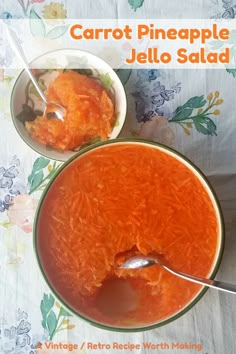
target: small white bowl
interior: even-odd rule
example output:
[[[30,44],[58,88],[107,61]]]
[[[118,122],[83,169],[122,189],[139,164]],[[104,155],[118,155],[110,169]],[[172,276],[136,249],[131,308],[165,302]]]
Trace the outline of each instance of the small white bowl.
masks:
[[[116,123],[108,139],[112,139],[117,138],[124,124],[127,110],[127,102],[124,88],[119,78],[113,69],[108,64],[98,57],[90,53],[75,49],[61,49],[44,54],[36,59],[30,64],[31,68],[40,69],[78,69],[89,70],[93,77],[99,78],[102,84],[102,77],[112,90],[115,106]],[[42,155],[54,160],[65,161],[72,157],[78,151],[72,150],[63,152],[42,144],[38,142],[30,136],[23,123],[17,117],[22,110],[22,106],[26,101],[26,91],[29,78],[26,72],[22,71],[16,81],[12,92],[10,105],[13,122],[17,131],[26,144],[34,150]],[[42,105],[35,95],[35,107],[37,109],[43,110],[43,106],[39,107],[36,105]],[[50,74],[45,81],[50,80]],[[30,96],[31,100],[34,97]]]

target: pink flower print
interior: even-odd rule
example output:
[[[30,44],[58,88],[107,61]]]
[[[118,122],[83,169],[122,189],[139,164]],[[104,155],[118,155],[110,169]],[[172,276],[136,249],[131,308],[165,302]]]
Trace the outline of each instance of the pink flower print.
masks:
[[[28,233],[32,232],[33,222],[38,201],[34,199],[30,196],[26,194],[21,194],[16,196],[13,200],[13,204],[11,205],[10,206],[8,211],[7,212],[8,217],[10,223],[16,225],[21,228],[24,232]]]

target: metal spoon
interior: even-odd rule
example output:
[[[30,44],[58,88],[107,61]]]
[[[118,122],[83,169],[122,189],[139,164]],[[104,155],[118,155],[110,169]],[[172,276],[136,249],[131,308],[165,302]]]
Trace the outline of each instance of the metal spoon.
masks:
[[[66,112],[65,108],[61,105],[57,103],[48,101],[48,100],[41,89],[30,68],[21,46],[17,37],[15,33],[10,27],[6,26],[8,37],[12,47],[19,58],[22,62],[26,71],[28,74],[32,82],[40,96],[45,104],[44,115],[47,116],[47,112],[50,116],[50,117],[54,117],[54,116],[58,119],[62,121],[64,121],[64,117]]]
[[[195,276],[178,271],[174,270],[173,268],[169,266],[162,256],[154,255],[146,256],[141,254],[132,256],[125,260],[123,264],[119,265],[118,268],[131,269],[136,269],[143,268],[155,265],[159,265],[171,273],[186,280],[216,289],[231,293],[236,293],[236,285],[226,283],[215,280],[208,279],[201,277]]]

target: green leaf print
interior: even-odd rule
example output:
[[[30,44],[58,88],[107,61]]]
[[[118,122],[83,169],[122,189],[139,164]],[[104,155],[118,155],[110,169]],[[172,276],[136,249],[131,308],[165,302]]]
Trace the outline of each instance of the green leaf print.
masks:
[[[29,192],[27,193],[31,194],[37,190],[41,190],[45,187],[47,182],[60,166],[55,162],[52,164],[50,164],[50,160],[46,158],[42,157],[36,159],[33,166],[31,174],[28,177],[29,188]],[[45,175],[45,171],[47,171],[47,174]],[[47,167],[47,170],[44,169]]]
[[[41,169],[39,172],[33,175],[31,183],[30,192],[32,192],[32,190],[36,189],[42,182],[44,177],[43,172]]]
[[[191,98],[182,106],[177,107],[172,118],[168,122],[178,124],[184,131],[188,136],[191,134],[190,129],[194,128],[200,133],[206,135],[216,136],[217,126],[209,116],[218,116],[222,113],[218,108],[224,101],[223,99],[219,98],[220,94],[218,90],[213,94],[211,91],[205,100],[204,95],[199,96],[195,96]]]
[[[203,124],[197,120],[195,120],[194,123],[194,125],[198,132],[199,132],[205,135],[209,135],[209,132],[207,128],[205,128]]]
[[[65,316],[63,317],[68,317],[72,316],[72,314],[66,310],[62,307],[61,306],[59,313],[59,317]]]
[[[30,12],[30,17],[29,15],[30,23],[30,29],[33,36],[35,36],[44,37],[46,34],[46,30],[45,25],[43,21],[35,11],[33,8],[32,8]]]
[[[38,157],[40,158],[36,159],[33,165],[32,173],[34,173],[34,174],[44,168],[47,167],[50,162],[50,160],[46,158],[42,157]]]
[[[180,112],[183,108],[183,106],[178,106],[176,110],[175,111],[176,114]]]
[[[232,74],[235,79],[236,76],[236,69],[228,69],[227,67],[226,71],[231,74]]]
[[[52,39],[56,39],[64,35],[66,32],[68,28],[69,27],[65,25],[63,26],[59,26],[55,27],[48,32],[46,36],[47,38]]]
[[[44,329],[47,330],[48,334],[48,340],[52,340],[55,335],[60,331],[65,330],[70,330],[76,327],[74,326],[76,325],[71,324],[70,319],[66,318],[74,316],[68,311],[61,306],[57,301],[55,302],[54,296],[45,294],[43,295],[43,299],[41,302],[40,307],[43,319],[41,323]],[[58,313],[58,308],[60,309]]]
[[[220,49],[224,44],[224,41],[219,40],[216,40],[208,42],[209,46],[210,44],[211,49],[216,50]]]
[[[186,119],[192,114],[193,110],[193,109],[186,108],[178,112],[172,120],[173,121],[181,121]]]
[[[142,7],[142,6],[144,2],[144,0],[128,0],[128,2],[133,10],[135,11],[139,8]]]
[[[206,100],[204,99],[204,95],[200,96],[196,96],[189,99],[183,106],[183,108],[198,108],[202,107],[206,104]]]
[[[50,294],[51,295],[48,295],[44,293],[43,300],[41,302],[40,307],[42,314],[43,314],[47,315],[50,311],[54,305],[55,301],[54,297]]]
[[[51,340],[55,332],[57,325],[58,321],[56,316],[53,310],[51,310],[47,318],[47,327],[49,331],[50,338]]]
[[[47,329],[47,316],[50,311],[54,305],[55,301],[55,300],[51,294],[50,295],[44,294],[43,299],[40,304],[40,308],[42,315],[43,319],[42,321],[42,325],[44,329]]]
[[[217,128],[215,124],[212,120],[208,118],[209,119],[201,120],[197,119],[193,121],[194,125],[198,132],[199,132],[205,135],[212,135],[210,136],[217,135],[216,130]]]
[[[210,119],[209,119],[207,121],[206,119],[207,128],[210,136],[211,135],[217,135],[216,131],[217,129],[217,127],[214,122]]]
[[[232,30],[230,33],[229,40],[226,42],[230,44],[235,44],[236,42],[236,30]]]
[[[131,69],[118,69],[116,70],[115,70],[123,85],[125,85],[128,81],[131,75],[131,71],[132,73]]]

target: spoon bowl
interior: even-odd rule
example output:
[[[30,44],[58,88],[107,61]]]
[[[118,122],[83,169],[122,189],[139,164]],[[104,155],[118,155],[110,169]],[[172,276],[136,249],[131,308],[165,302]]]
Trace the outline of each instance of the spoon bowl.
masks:
[[[47,101],[47,105],[46,103],[45,108],[43,114],[45,116],[49,119],[56,118],[62,121],[64,121],[64,117],[66,113],[66,111],[64,107],[57,103],[53,102],[51,102]]]
[[[6,27],[7,29],[7,34],[12,47],[19,58],[22,62],[24,66],[24,68],[29,76],[33,84],[44,103],[45,105],[44,111],[44,115],[48,118],[55,118],[64,121],[64,117],[66,112],[65,108],[61,105],[57,103],[49,101],[40,87],[31,69],[30,68],[22,48],[18,39],[15,33],[10,27]]]
[[[195,276],[182,272],[176,270],[171,267],[167,262],[162,255],[153,254],[149,255],[144,255],[140,253],[129,257],[120,265],[119,264],[118,268],[129,269],[138,269],[158,265],[162,266],[166,270],[175,275],[186,280],[202,285],[207,286],[219,290],[227,292],[236,294],[236,285],[214,280],[201,277]]]

